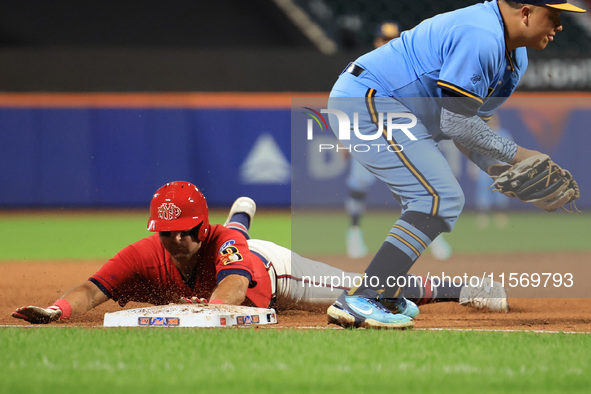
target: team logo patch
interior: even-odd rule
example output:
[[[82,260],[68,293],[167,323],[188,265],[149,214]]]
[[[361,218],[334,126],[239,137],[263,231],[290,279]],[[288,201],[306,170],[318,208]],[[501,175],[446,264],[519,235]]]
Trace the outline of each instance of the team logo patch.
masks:
[[[260,323],[259,316],[255,315],[251,316],[238,316],[236,319],[238,325],[249,325],[256,324]]]
[[[160,219],[167,220],[172,220],[176,219],[181,216],[182,212],[180,208],[173,203],[162,203],[158,208],[158,216]]]
[[[235,240],[228,240],[222,245],[218,253],[220,254],[229,246],[235,244]]]
[[[180,318],[174,317],[138,317],[138,326],[155,326],[159,327],[178,326],[180,325]]]
[[[222,250],[220,258],[224,265],[226,265],[237,262],[243,260],[243,256],[239,253],[239,251],[236,247],[232,246],[230,246]]]
[[[476,84],[476,83],[481,81],[482,79],[483,78],[479,75],[475,74],[469,79],[473,82],[472,83]]]

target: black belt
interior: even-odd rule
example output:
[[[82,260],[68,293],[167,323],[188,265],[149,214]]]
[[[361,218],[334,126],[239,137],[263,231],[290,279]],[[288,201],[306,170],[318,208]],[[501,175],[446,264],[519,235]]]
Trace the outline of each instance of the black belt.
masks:
[[[366,70],[365,69],[353,63],[351,63],[346,69],[345,71],[357,77],[362,73]]]

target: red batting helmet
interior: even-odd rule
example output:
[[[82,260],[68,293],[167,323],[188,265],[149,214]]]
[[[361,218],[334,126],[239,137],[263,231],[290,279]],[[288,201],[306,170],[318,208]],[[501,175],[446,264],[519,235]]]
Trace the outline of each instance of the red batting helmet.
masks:
[[[206,199],[196,186],[188,182],[180,181],[176,181],[168,183],[157,190],[152,199],[150,207],[150,217],[148,223],[148,231],[186,231],[200,225],[198,233],[198,240],[203,242],[209,229],[208,210]]]

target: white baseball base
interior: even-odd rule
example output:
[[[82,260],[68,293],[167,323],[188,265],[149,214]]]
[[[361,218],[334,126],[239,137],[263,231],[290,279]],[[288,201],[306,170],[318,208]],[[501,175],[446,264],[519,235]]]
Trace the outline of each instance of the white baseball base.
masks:
[[[131,309],[105,314],[104,319],[104,327],[220,327],[243,326],[277,324],[276,310],[270,309],[219,304],[211,305],[203,304],[172,304],[170,305]]]

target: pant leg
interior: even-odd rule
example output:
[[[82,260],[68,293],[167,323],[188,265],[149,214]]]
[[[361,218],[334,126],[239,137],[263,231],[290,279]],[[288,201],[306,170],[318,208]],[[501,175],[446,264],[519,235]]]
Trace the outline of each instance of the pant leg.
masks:
[[[355,115],[358,119],[356,127],[361,137],[352,129],[346,139],[340,139],[341,145],[351,148],[351,155],[356,159],[379,180],[383,181],[402,204],[402,212],[415,211],[442,218],[451,230],[455,224],[464,204],[464,195],[449,165],[426,126],[420,119],[416,118],[416,125],[408,129],[417,140],[412,139],[405,133],[396,129],[388,137],[386,127],[374,122],[376,113],[384,114],[383,121],[387,113],[412,115],[411,111],[399,102],[389,97],[379,97],[371,99],[356,97],[331,97],[328,108],[347,113],[352,123]],[[340,120],[332,113],[328,117],[332,129],[338,137],[342,137]],[[391,124],[408,124],[411,118],[401,117],[391,119]]]
[[[277,303],[287,302],[332,303],[345,290],[349,290],[354,284],[360,280],[361,274],[357,273],[350,273],[323,263],[306,258],[288,249],[268,241],[252,239],[248,241],[250,249],[261,254],[269,260],[273,270],[272,279],[276,281]]]
[[[386,286],[387,278],[406,275],[416,260],[430,243],[442,232],[452,230],[464,206],[464,195],[446,159],[438,148],[433,136],[438,134],[438,124],[429,123],[430,131],[422,120],[434,119],[427,116],[417,116],[398,100],[379,94],[377,90],[366,86],[354,77],[343,74],[333,89],[326,112],[333,131],[340,141],[362,165],[387,185],[402,206],[402,215],[389,232],[384,243],[364,273],[371,279],[377,278],[376,285],[365,286],[351,291],[356,293],[368,288],[383,292],[386,297],[399,296],[398,286]],[[426,113],[437,104],[426,100],[423,104],[419,99],[412,107],[418,108],[422,104]]]
[[[350,169],[349,174],[346,181],[348,188],[353,191],[358,192],[366,193],[371,186],[375,183],[376,179],[374,175],[363,167],[356,159],[351,158],[350,163]]]

